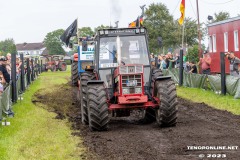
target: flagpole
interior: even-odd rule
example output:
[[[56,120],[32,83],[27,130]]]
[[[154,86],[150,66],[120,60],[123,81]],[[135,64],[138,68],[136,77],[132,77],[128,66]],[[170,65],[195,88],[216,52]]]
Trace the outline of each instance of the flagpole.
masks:
[[[184,39],[184,30],[185,26],[184,22],[185,14],[185,0],[182,0],[181,5],[180,3],[180,8],[181,16],[179,22],[181,25],[182,23],[182,46],[180,50],[179,61],[179,86],[182,86],[183,84],[183,55]]]
[[[182,50],[184,46],[183,47],[184,43],[184,36],[185,24],[183,20],[182,31]]]
[[[79,26],[78,25],[79,25],[78,20],[79,22],[79,18],[77,17],[77,39],[78,45],[80,45],[79,38],[79,34],[78,30]]]

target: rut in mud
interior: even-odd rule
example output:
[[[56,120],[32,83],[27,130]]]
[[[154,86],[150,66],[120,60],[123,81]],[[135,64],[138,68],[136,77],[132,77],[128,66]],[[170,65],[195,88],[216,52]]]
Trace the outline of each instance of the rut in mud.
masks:
[[[77,92],[77,87],[71,87],[70,84],[63,84],[65,85],[55,86],[53,92],[46,93],[42,90],[36,93],[33,102],[40,106],[57,113],[56,118],[62,119],[66,118],[71,122],[72,134],[76,136],[81,136],[84,140],[84,144],[88,149],[90,154],[81,155],[82,159],[126,159],[151,159],[172,160],[199,159],[199,154],[204,154],[204,156],[209,156],[206,154],[226,154],[227,159],[238,160],[240,156],[240,149],[234,150],[216,150],[192,151],[187,149],[187,146],[240,146],[240,116],[237,116],[225,111],[216,110],[203,103],[195,103],[182,99],[178,99],[179,103],[178,122],[176,127],[168,128],[159,128],[156,123],[148,124],[141,124],[141,122],[132,118],[115,118],[110,120],[110,130],[103,132],[90,132],[87,126],[81,125],[80,108],[76,98]]]

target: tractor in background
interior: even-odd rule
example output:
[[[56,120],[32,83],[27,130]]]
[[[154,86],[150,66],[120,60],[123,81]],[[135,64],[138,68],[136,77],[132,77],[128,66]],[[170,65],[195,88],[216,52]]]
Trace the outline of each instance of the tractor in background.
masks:
[[[75,86],[79,86],[80,81],[79,77],[80,78],[81,73],[84,73],[87,66],[91,66],[93,65],[94,49],[94,43],[93,38],[86,37],[82,37],[78,39],[78,49],[77,47],[78,53],[76,53],[72,56],[71,73],[71,77],[72,85]]]
[[[45,63],[43,63],[43,66],[45,66],[45,70],[44,68],[45,71],[51,70],[52,72],[60,70],[58,71],[66,71],[67,67],[67,65],[65,61],[64,60],[64,56],[62,55],[53,55],[51,56],[46,56]]]
[[[125,28],[103,29],[98,30],[95,39],[94,66],[86,68],[85,72],[80,74],[80,87],[81,119],[83,124],[88,125],[91,131],[98,131],[107,130],[110,119],[109,116],[118,117],[125,117],[130,116],[131,112],[136,111],[141,115],[143,122],[148,123],[156,121],[159,126],[164,127],[168,127],[175,126],[177,121],[177,110],[178,104],[176,92],[176,87],[170,76],[163,76],[162,71],[154,67],[150,63],[150,55],[148,47],[147,32],[146,28],[141,27],[139,28]]]

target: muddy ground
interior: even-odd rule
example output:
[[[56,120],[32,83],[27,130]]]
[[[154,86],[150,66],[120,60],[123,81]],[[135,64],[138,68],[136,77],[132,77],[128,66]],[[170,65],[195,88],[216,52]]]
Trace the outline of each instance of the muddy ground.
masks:
[[[211,158],[214,159],[221,159],[236,160],[240,159],[240,149],[230,150],[189,150],[186,146],[236,146],[240,147],[240,116],[237,116],[225,111],[216,110],[203,103],[195,103],[182,99],[178,99],[179,103],[178,122],[176,127],[168,128],[159,128],[156,123],[148,124],[141,124],[141,121],[131,118],[122,118],[112,119],[110,122],[110,128],[108,131],[100,132],[90,132],[87,126],[81,125],[80,107],[76,99],[77,89],[76,87],[71,87],[69,83],[61,86],[54,86],[54,89],[46,94],[43,89],[36,93],[33,102],[40,106],[57,113],[56,119],[68,119],[71,123],[72,135],[84,137],[84,144],[90,152],[80,156],[80,159],[103,159],[110,160],[114,159],[121,160],[143,159],[150,160],[183,160],[187,159],[191,160],[198,159],[210,159],[209,156],[218,158]]]

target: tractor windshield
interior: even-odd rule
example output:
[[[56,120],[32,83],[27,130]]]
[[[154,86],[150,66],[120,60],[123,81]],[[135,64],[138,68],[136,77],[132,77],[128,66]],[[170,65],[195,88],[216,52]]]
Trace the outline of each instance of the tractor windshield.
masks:
[[[120,65],[135,64],[149,65],[149,58],[147,49],[145,36],[139,35],[140,36],[136,36],[108,37],[104,37],[100,39],[99,61],[99,67],[102,68],[116,67]]]

